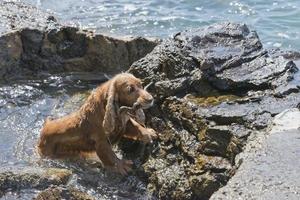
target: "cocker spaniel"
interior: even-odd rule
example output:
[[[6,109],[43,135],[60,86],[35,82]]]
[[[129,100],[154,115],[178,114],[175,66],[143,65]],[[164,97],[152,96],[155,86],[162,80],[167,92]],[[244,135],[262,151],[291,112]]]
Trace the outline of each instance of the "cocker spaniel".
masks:
[[[46,119],[41,131],[40,138],[38,144],[38,152],[43,156],[54,158],[60,158],[73,157],[85,152],[95,152],[106,168],[112,169],[122,174],[127,174],[131,169],[132,161],[118,158],[112,149],[112,144],[118,142],[121,137],[125,137],[142,141],[146,143],[151,142],[153,138],[157,137],[154,130],[145,127],[145,116],[143,110],[152,106],[153,102],[153,97],[143,88],[141,80],[128,73],[121,73],[96,88],[79,110],[61,118],[52,120]]]

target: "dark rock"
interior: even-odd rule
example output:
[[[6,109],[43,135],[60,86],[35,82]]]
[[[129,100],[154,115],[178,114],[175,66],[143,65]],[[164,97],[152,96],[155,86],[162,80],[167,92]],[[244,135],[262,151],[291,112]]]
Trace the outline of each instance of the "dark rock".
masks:
[[[43,39],[44,36],[42,31],[35,29],[29,29],[25,28],[27,29],[23,29],[21,33],[21,37],[23,46],[23,53],[26,54],[38,54],[41,50],[42,43]]]
[[[3,77],[8,74],[15,73],[18,71],[18,67],[22,52],[22,48],[23,48],[21,37],[20,38],[19,32],[12,32],[0,37],[0,77]]]
[[[189,179],[189,184],[191,185],[191,189],[193,193],[193,198],[195,199],[199,198],[200,195],[201,197],[201,199],[209,199],[212,194],[220,187],[227,181],[228,177],[227,177],[222,174],[213,174],[208,173],[198,176],[190,176]]]
[[[24,30],[21,32],[24,49],[21,60],[21,66],[29,69],[33,71],[45,71],[54,73],[70,71],[96,71],[106,73],[115,73],[126,70],[130,65],[133,62],[144,56],[152,50],[158,41],[156,40],[150,40],[143,38],[136,38],[118,39],[105,36],[91,32],[83,31],[73,27],[61,27],[56,29],[52,29],[42,32],[35,30]],[[31,38],[36,39],[33,42]],[[34,45],[33,49],[30,45]],[[30,52],[26,50],[30,48]],[[38,37],[35,35],[39,33]]]
[[[202,143],[202,149],[205,154],[210,155],[217,155],[230,158],[240,152],[241,150],[239,146],[241,146],[241,141],[240,141],[236,138],[235,138],[230,130],[227,126],[214,126],[206,129],[206,131],[204,132],[199,136]]]
[[[195,90],[195,85],[202,83],[201,81],[204,77],[211,85],[221,90],[244,90],[273,88],[282,85],[282,81],[288,82],[290,77],[298,70],[294,63],[279,56],[275,57],[269,54],[263,48],[256,33],[249,31],[246,25],[235,24],[231,23],[223,23],[195,30],[185,31],[178,34],[173,38],[165,41],[154,49],[150,54],[133,64],[128,71],[144,79],[146,83],[151,81],[155,82],[155,93],[165,96],[183,93],[187,93]],[[287,78],[283,80],[281,78],[285,73]],[[276,79],[280,79],[281,83],[277,83]]]
[[[146,56],[138,61],[134,62],[128,71],[134,74],[146,83],[155,82],[149,90],[156,96],[157,105],[148,111],[149,124],[158,131],[159,140],[158,150],[152,153],[149,160],[143,165],[149,181],[149,189],[160,198],[168,198],[180,199],[185,195],[185,199],[207,199],[220,187],[226,184],[237,168],[235,158],[242,150],[247,141],[248,137],[258,130],[264,130],[271,125],[273,116],[288,108],[296,107],[300,101],[299,90],[300,86],[298,69],[295,63],[285,56],[264,50],[256,33],[248,29],[246,25],[230,23],[222,23],[194,30],[185,31],[177,34],[171,39],[165,40]],[[221,170],[216,161],[207,166],[196,164],[205,156],[212,160],[219,158],[230,164]],[[153,121],[153,116],[162,118]]]
[[[241,90],[250,89],[254,89],[273,88],[276,83],[274,80],[279,76],[290,71],[292,74],[296,66],[292,61],[288,61],[281,57],[274,59],[271,58],[266,56],[259,57],[249,62],[245,63],[241,63],[241,65],[237,67],[227,69],[209,78],[213,85],[217,87],[222,90],[228,90],[243,89]]]

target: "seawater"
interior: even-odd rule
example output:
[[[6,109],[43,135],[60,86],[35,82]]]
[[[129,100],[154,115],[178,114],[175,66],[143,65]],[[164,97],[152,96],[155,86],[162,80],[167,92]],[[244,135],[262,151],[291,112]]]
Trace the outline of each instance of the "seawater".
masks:
[[[242,1],[222,0],[140,0],[133,1],[129,0],[65,0],[61,1],[53,0],[22,0],[30,3],[36,6],[53,12],[59,19],[69,23],[73,23],[84,28],[92,29],[98,32],[113,36],[121,36],[125,35],[140,36],[150,36],[164,38],[186,29],[201,27],[218,22],[229,21],[245,23],[252,29],[257,31],[263,43],[266,48],[279,48],[296,50],[300,50],[300,42],[299,38],[300,28],[300,0],[246,0]]]

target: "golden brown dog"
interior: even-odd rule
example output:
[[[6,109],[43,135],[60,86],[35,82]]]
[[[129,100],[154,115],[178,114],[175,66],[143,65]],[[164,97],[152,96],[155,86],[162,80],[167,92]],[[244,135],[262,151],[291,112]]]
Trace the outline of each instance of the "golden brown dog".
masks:
[[[146,143],[152,141],[156,136],[154,129],[144,128],[144,123],[145,117],[142,109],[146,109],[153,105],[153,97],[145,90],[142,87],[141,81],[132,75],[127,73],[122,73],[117,75],[110,80],[99,86],[88,98],[79,110],[64,117],[58,119],[52,120],[47,119],[43,126],[38,144],[38,150],[41,155],[54,158],[62,158],[75,156],[82,152],[90,152],[95,151],[105,167],[112,169],[124,175],[131,170],[132,161],[128,160],[120,160],[113,151],[111,144],[116,143],[121,137],[125,137],[140,140]],[[135,104],[140,106],[130,114],[127,112],[120,112],[120,108],[123,106],[133,107]]]

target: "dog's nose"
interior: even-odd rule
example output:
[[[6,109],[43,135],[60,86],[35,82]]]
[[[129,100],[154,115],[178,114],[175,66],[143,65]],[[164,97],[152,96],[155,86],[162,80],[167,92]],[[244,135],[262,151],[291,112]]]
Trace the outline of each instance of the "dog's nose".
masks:
[[[153,101],[154,100],[152,96],[147,96],[145,99],[147,103],[152,103]]]

